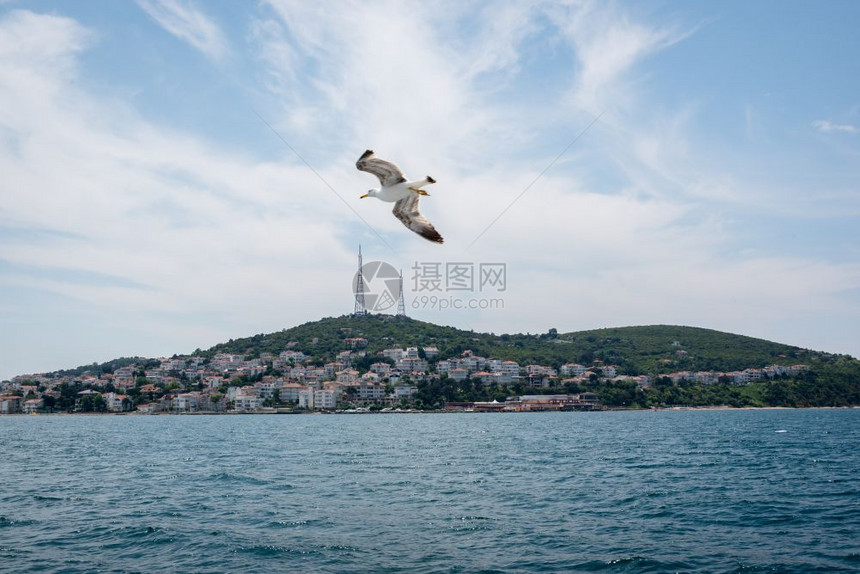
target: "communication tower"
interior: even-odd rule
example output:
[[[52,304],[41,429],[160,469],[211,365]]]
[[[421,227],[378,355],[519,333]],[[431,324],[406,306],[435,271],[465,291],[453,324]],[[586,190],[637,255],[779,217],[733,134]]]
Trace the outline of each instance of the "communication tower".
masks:
[[[354,315],[366,315],[367,311],[365,306],[364,287],[364,281],[362,269],[363,264],[362,259],[361,247],[359,244],[358,263],[358,268],[355,280],[355,287],[354,291],[355,299]]]
[[[405,303],[403,287],[403,283],[402,270],[400,270],[399,281],[399,296],[398,301],[397,316],[406,316]]]

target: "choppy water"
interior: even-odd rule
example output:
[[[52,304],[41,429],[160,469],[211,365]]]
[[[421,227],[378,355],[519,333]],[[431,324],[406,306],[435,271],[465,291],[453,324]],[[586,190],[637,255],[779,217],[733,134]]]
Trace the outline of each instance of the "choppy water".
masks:
[[[797,411],[732,411],[340,416],[56,416],[0,417],[0,572],[30,572],[771,572],[860,571],[860,410],[805,410]]]

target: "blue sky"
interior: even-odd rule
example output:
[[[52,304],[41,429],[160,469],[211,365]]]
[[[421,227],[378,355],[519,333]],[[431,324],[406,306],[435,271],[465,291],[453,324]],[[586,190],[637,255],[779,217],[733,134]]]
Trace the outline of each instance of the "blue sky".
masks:
[[[626,3],[622,2],[341,2],[324,6],[285,0],[251,2],[170,0],[50,2],[4,0],[0,10],[0,379],[133,355],[164,356],[351,311],[350,285],[359,241],[367,260],[384,260],[404,270],[411,317],[483,331],[532,333],[644,324],[684,324],[739,333],[820,350],[860,355],[860,118],[860,6],[855,2]],[[506,263],[508,284],[502,310],[415,309],[410,270],[416,262]],[[358,200],[375,179],[354,169],[355,159],[368,147],[418,178],[429,172],[438,180],[421,209],[447,239],[441,247],[409,234],[378,200]],[[262,122],[261,117],[302,157],[303,162]]]

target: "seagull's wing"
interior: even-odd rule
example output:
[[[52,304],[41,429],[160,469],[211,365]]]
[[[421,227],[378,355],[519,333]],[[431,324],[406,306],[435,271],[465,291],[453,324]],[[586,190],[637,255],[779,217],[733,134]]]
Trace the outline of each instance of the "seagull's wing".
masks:
[[[412,192],[409,196],[396,202],[392,212],[407,228],[432,242],[443,243],[444,239],[436,230],[434,227],[418,210],[419,194]]]
[[[382,186],[387,187],[406,181],[403,172],[393,163],[377,158],[372,150],[366,150],[356,163],[357,169],[363,171],[373,174],[379,179]]]

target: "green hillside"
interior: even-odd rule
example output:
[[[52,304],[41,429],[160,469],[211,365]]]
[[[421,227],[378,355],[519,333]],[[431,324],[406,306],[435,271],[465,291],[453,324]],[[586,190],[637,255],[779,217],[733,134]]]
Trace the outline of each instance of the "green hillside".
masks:
[[[263,352],[278,353],[294,342],[294,348],[323,361],[331,360],[340,351],[345,349],[343,338],[364,336],[368,341],[367,352],[372,353],[393,346],[437,346],[443,358],[459,355],[464,349],[471,349],[481,355],[527,364],[534,363],[558,367],[565,363],[591,364],[596,360],[619,366],[619,374],[657,374],[683,370],[728,371],[769,365],[835,361],[837,356],[753,338],[700,328],[662,325],[604,329],[558,334],[554,329],[542,334],[495,334],[471,332],[406,318],[383,315],[352,316],[348,315],[308,323],[278,332],[234,340],[218,345],[201,354],[210,356],[222,352],[255,356]]]
[[[278,353],[288,347],[305,352],[320,364],[334,359],[337,353],[347,348],[344,339],[354,337],[366,338],[368,357],[356,366],[365,370],[375,359],[376,352],[390,347],[435,346],[440,350],[439,359],[457,356],[466,348],[486,357],[517,361],[522,366],[534,363],[557,368],[566,363],[616,365],[618,375],[652,375],[655,385],[642,390],[635,381],[589,381],[581,383],[566,383],[560,387],[537,390],[518,382],[508,387],[486,388],[467,381],[455,383],[449,380],[418,384],[418,406],[440,408],[443,401],[504,400],[506,396],[531,392],[595,392],[603,404],[612,407],[642,407],[684,405],[777,406],[795,407],[860,405],[860,361],[848,356],[820,352],[749,337],[700,328],[662,325],[602,329],[560,334],[554,328],[543,334],[505,334],[477,333],[400,317],[372,315],[327,318],[275,333],[234,340],[197,353],[210,356],[220,352],[243,354],[249,359],[263,352]],[[703,371],[726,372],[775,365],[806,364],[809,369],[792,377],[771,381],[760,381],[738,386],[725,382],[709,386],[684,382],[674,383],[659,375],[680,371]]]
[[[467,348],[484,357],[516,361],[522,366],[537,364],[557,368],[566,363],[577,363],[590,367],[615,364],[618,375],[650,375],[650,380],[644,385],[631,378],[601,378],[597,374],[578,381],[556,379],[553,386],[535,388],[523,379],[507,385],[482,385],[468,378],[458,382],[445,376],[417,382],[413,406],[422,409],[441,409],[446,401],[503,401],[509,396],[534,393],[567,393],[594,392],[605,406],[622,408],[687,405],[776,406],[798,407],[860,405],[860,361],[844,355],[836,355],[708,329],[661,325],[602,329],[560,334],[555,328],[540,334],[507,334],[477,333],[401,317],[382,315],[353,316],[349,315],[306,323],[290,329],[230,341],[192,354],[210,358],[219,353],[239,354],[250,360],[264,353],[278,354],[287,349],[302,351],[317,365],[323,365],[351,346],[345,339],[361,337],[367,340],[366,356],[352,363],[363,374],[377,359],[376,352],[389,348],[437,346],[440,360],[460,355]],[[727,376],[712,384],[695,384],[682,379],[675,382],[662,375],[679,371],[709,371],[721,373],[775,365],[806,365],[808,369],[736,386]],[[136,365],[140,370],[158,367],[161,360],[134,357],[59,372],[54,375],[78,376],[111,373],[123,366]],[[65,384],[72,398],[85,387],[82,381]],[[243,375],[224,384],[239,385],[253,382]],[[171,383],[178,388],[182,380]]]

